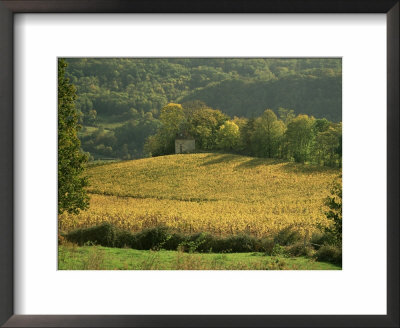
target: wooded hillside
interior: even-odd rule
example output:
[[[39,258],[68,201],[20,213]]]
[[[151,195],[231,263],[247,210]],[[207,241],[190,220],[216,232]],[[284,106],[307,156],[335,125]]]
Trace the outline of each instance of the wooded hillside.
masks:
[[[66,75],[77,88],[76,108],[81,114],[81,123],[83,127],[79,134],[83,150],[90,153],[93,158],[139,158],[145,156],[144,146],[149,137],[156,134],[163,125],[162,110],[169,103],[182,104],[190,117],[200,108],[214,109],[223,114],[214,125],[217,130],[225,121],[235,117],[243,118],[242,125],[249,119],[251,124],[269,108],[276,113],[290,112],[296,116],[304,114],[317,119],[323,118],[335,123],[341,122],[341,59],[274,59],[252,58],[168,58],[164,59],[150,58],[69,58],[67,62]],[[206,145],[203,137],[207,131],[198,131],[200,125],[205,125],[193,116],[191,133],[196,135],[202,145],[201,149],[218,149],[211,147],[214,143]],[[244,153],[261,156],[264,151],[245,151]],[[151,154],[171,152],[152,149]]]
[[[89,120],[90,111],[94,109],[99,117],[117,120],[123,119],[137,112],[151,112],[155,117],[163,106],[170,102],[181,103],[190,100],[201,100],[212,108],[216,108],[231,116],[251,117],[260,115],[266,108],[276,110],[280,107],[294,109],[295,114],[308,114],[319,118],[323,117],[335,122],[341,121],[341,59],[294,59],[198,58],[186,59],[174,58],[162,59],[85,58],[81,59],[68,59],[67,74],[77,88],[78,96],[77,106]]]

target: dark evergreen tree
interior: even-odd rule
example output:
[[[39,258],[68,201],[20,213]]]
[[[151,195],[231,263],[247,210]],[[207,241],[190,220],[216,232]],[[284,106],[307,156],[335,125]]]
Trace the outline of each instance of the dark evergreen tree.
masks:
[[[68,64],[61,58],[58,63],[58,212],[60,214],[67,210],[70,213],[77,213],[80,209],[84,209],[88,207],[89,199],[84,187],[87,185],[87,178],[83,177],[84,165],[87,161],[87,156],[80,150],[80,142],[77,135],[77,131],[80,127],[78,123],[79,115],[75,107],[76,89],[65,76],[65,69]]]

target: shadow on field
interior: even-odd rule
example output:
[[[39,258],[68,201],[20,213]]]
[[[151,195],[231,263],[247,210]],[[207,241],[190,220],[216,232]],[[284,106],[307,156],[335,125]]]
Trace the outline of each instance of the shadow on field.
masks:
[[[289,162],[282,166],[282,170],[283,170],[289,173],[302,173],[309,174],[314,173],[335,172],[339,172],[340,169],[323,166],[307,164]]]
[[[209,159],[200,165],[201,166],[205,166],[223,163],[232,162],[237,161],[239,157],[237,155],[231,154],[211,154],[206,157],[206,159]]]
[[[273,165],[282,163],[283,161],[278,159],[274,159],[258,158],[253,158],[238,165],[237,165],[235,169],[247,169],[256,167],[262,165]]]
[[[244,161],[242,156],[233,154],[225,153],[213,153],[206,156],[204,162],[199,166],[207,166],[216,164],[227,163],[231,163],[240,162],[234,168],[234,170],[247,169],[255,168],[259,166],[265,166],[281,164],[280,169],[288,173],[306,174],[319,173],[325,173],[323,172],[331,173],[338,172],[338,174],[341,169],[318,165],[297,163],[293,162],[289,162],[281,159],[267,158],[262,158],[254,157]]]

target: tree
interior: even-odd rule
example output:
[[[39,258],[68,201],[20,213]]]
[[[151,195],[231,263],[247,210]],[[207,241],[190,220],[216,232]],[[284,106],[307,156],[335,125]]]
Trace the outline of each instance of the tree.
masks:
[[[121,149],[121,151],[118,155],[125,159],[139,157],[143,155],[143,147],[147,138],[152,135],[156,132],[160,125],[159,121],[152,118],[152,113],[146,113],[144,117],[137,120],[133,120],[129,121],[123,125],[114,129],[115,137],[115,149]],[[129,157],[127,156],[129,153]]]
[[[327,218],[332,221],[331,227],[327,228],[327,231],[332,234],[335,244],[340,245],[342,244],[342,177],[340,176],[333,182],[331,190],[331,195],[325,199],[325,204],[328,209],[326,213]]]
[[[314,118],[307,115],[299,115],[295,118],[288,124],[286,132],[286,138],[288,143],[288,147],[289,157],[293,157],[296,162],[304,162],[308,160],[310,156],[312,143],[314,138]]]
[[[255,119],[253,118],[249,118],[251,119],[248,119],[245,125],[238,128],[240,128],[241,142],[243,146],[245,154],[254,155],[252,151],[251,152],[252,142],[252,136],[255,126]]]
[[[342,131],[341,124],[331,125],[326,131],[320,132],[316,135],[314,147],[313,152],[316,160],[318,164],[329,166],[334,166],[341,165],[341,153],[337,153],[340,146]]]
[[[189,131],[195,139],[201,149],[206,150],[210,150],[215,148],[216,143],[216,139],[217,133],[220,127],[224,122],[228,120],[228,116],[222,113],[221,111],[209,108],[203,107],[192,111],[190,116],[188,116],[189,127]]]
[[[285,123],[283,124],[288,125],[295,117],[294,110],[290,109],[286,109],[281,107],[278,108],[278,112],[280,119]]]
[[[319,133],[320,132],[324,132],[328,130],[331,124],[326,118],[322,118],[324,119],[316,119],[314,122],[314,128],[315,134]]]
[[[84,115],[84,122],[88,125],[92,126],[96,126],[97,111],[94,109],[90,109],[87,114]]]
[[[184,112],[182,105],[173,103],[169,103],[161,109],[160,119],[163,125],[163,129],[167,135],[174,137],[180,131],[186,120]]]
[[[144,146],[144,152],[152,156],[157,156],[169,154],[174,153],[175,148],[174,144],[177,134],[185,132],[188,128],[187,126],[187,122],[183,108],[180,104],[170,103],[161,109],[160,118],[161,125],[158,129],[156,134],[152,136],[149,136]]]
[[[238,144],[240,140],[240,135],[239,128],[234,122],[230,121],[226,121],[219,129],[217,133],[217,141],[216,141],[218,149],[230,150],[234,150]]]
[[[78,123],[79,115],[75,107],[76,89],[65,76],[65,69],[67,65],[63,59],[60,59],[58,63],[58,213],[60,214],[66,211],[70,213],[76,213],[88,207],[89,200],[85,188],[87,185],[87,178],[83,176],[84,166],[89,158],[80,150],[80,142],[76,133],[80,127]]]
[[[183,132],[186,128],[186,119],[183,108],[180,104],[170,103],[161,109],[160,118],[162,125],[158,132],[158,138],[160,145],[161,143],[162,154],[167,154],[174,153],[175,148],[174,143],[176,136],[179,132]]]
[[[263,115],[255,120],[254,129],[252,136],[252,148],[256,156],[272,158],[273,157],[278,157],[279,153],[279,149],[284,131],[284,123],[276,118],[277,117],[273,111],[267,108],[263,114]]]
[[[247,151],[246,146],[247,146],[246,143],[247,136],[242,134],[247,132],[246,130],[248,126],[248,119],[243,117],[237,117],[235,116],[232,121],[239,127],[240,137],[239,141],[236,147],[236,150],[241,152],[242,153],[245,151]]]

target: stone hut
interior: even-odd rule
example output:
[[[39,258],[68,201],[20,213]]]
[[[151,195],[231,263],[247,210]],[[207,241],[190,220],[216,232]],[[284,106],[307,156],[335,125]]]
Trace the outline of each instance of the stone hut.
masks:
[[[190,136],[186,134],[181,133],[176,136],[175,141],[175,153],[177,154],[190,153],[195,151],[195,139]]]

